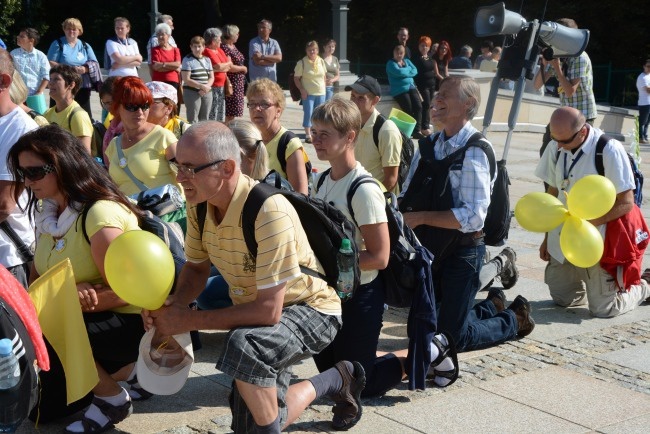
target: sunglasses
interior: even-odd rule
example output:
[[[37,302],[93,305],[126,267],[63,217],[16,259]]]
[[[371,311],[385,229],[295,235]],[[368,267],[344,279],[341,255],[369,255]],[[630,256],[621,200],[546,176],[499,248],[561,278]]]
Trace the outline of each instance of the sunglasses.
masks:
[[[585,125],[583,125],[580,129],[573,134],[570,139],[564,140],[560,140],[553,137],[550,137],[554,140],[560,145],[565,145],[571,143],[583,129]]]
[[[147,102],[143,104],[123,104],[124,109],[127,111],[132,112],[137,112],[140,108],[143,112],[149,110],[150,106]]]
[[[28,179],[32,181],[37,181],[43,179],[47,174],[55,172],[55,167],[51,164],[46,164],[39,167],[18,167],[16,171],[18,175],[21,179]]]

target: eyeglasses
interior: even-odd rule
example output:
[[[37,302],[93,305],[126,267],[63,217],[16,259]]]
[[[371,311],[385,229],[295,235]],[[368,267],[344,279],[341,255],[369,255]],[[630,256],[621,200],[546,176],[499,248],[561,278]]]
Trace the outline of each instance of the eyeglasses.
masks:
[[[124,109],[127,111],[132,112],[137,112],[140,108],[143,112],[149,110],[150,106],[147,102],[143,104],[123,104]]]
[[[554,140],[560,145],[566,145],[572,142],[582,130],[585,126],[587,124],[583,124],[583,126],[574,133],[569,139],[565,140],[560,140],[553,137],[550,137]]]
[[[221,159],[206,164],[195,167],[189,167],[185,165],[179,164],[176,162],[170,161],[170,165],[175,169],[177,173],[182,175],[189,179],[193,179],[196,174],[205,169],[223,162],[227,160]]]
[[[251,102],[247,103],[247,107],[254,110],[260,108],[258,109],[266,110],[273,106],[277,105],[264,102],[262,103],[249,103]]]
[[[103,108],[107,110],[109,110],[109,109],[112,104],[112,100],[110,101],[108,101],[100,100],[100,103]]]
[[[55,167],[51,164],[46,164],[39,167],[18,167],[16,171],[18,175],[21,179],[28,179],[32,181],[38,181],[44,178],[47,174],[55,172]]]

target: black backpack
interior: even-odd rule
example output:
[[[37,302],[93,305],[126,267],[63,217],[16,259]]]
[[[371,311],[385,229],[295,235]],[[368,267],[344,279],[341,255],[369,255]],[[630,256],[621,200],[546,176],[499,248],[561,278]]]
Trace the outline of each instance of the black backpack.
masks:
[[[355,242],[355,226],[335,207],[321,200],[309,197],[299,193],[278,189],[271,185],[264,183],[259,183],[252,188],[244,204],[242,214],[242,225],[244,240],[250,253],[256,258],[257,252],[257,242],[255,238],[254,224],[261,207],[265,200],[271,196],[277,194],[283,195],[296,210],[311,247],[325,274],[302,266],[300,268],[303,273],[325,280],[329,286],[336,289],[338,278],[337,254],[344,238],[350,239],[352,249],[358,258],[358,251]],[[199,232],[202,237],[207,211],[207,202],[197,204],[197,217]],[[355,261],[353,294],[360,282],[360,269],[357,261]]]
[[[404,181],[406,180],[414,154],[414,146],[412,140],[409,138],[400,130],[401,140],[402,140],[401,147],[400,163],[398,171],[398,185],[401,190]],[[377,148],[379,148],[379,133],[386,119],[383,115],[379,114],[376,119],[373,129],[373,140]]]
[[[411,229],[404,222],[403,217],[397,206],[397,198],[393,193],[383,192],[386,202],[385,207],[390,240],[390,255],[387,267],[379,272],[384,284],[385,303],[391,306],[401,308],[411,306],[414,293],[419,285],[418,278],[420,274],[418,269],[423,262],[416,260],[416,246],[422,246]],[[354,179],[347,192],[347,204],[349,213],[355,224],[357,224],[352,206],[352,200],[356,191],[362,184],[371,183],[380,188],[376,180],[367,174]],[[318,186],[319,189],[323,181],[331,169],[327,169],[319,179]]]
[[[39,393],[38,378],[34,365],[36,359],[34,346],[26,328],[16,311],[0,297],[0,338],[7,338],[13,341],[13,349],[18,359],[21,373],[19,381],[12,389],[0,392],[0,423],[22,422],[28,415],[37,402]],[[10,418],[5,421],[5,417]]]
[[[644,179],[643,173],[640,170],[633,155],[628,152],[627,154],[633,174],[635,183],[634,197],[634,201],[637,206],[641,207],[643,198],[642,190]],[[596,143],[595,165],[599,175],[604,176],[605,174],[603,160],[603,151],[606,145],[612,138],[603,134]]]
[[[286,174],[286,166],[287,164],[285,155],[286,155],[287,146],[292,139],[298,137],[292,132],[288,130],[283,133],[279,139],[278,144],[277,153],[277,157],[283,172]],[[307,179],[311,178],[312,172],[312,165],[309,160],[305,162],[305,168],[307,175]]]
[[[174,283],[171,292],[175,291],[176,282],[182,268],[186,261],[184,249],[184,241],[182,231],[171,224],[164,221],[149,211],[143,211],[143,217],[139,218],[139,227],[143,230],[152,233],[161,239],[168,246],[174,260],[175,270],[175,274]],[[87,242],[90,243],[85,224],[88,211],[92,205],[85,207],[81,214],[82,233]]]
[[[485,236],[485,244],[493,246],[503,245],[508,235],[511,219],[509,195],[509,187],[510,183],[505,160],[497,162],[493,150],[480,132],[476,132],[469,139],[465,145],[447,157],[449,167],[454,164],[461,164],[469,147],[479,147],[486,153],[490,166],[490,173],[492,178],[496,175],[496,179],[491,193],[489,206],[483,229]],[[434,161],[433,147],[440,133],[436,133],[433,137],[420,139],[419,144],[421,159],[416,172],[420,171],[421,176],[428,168],[428,161]],[[426,190],[428,186],[434,188],[430,184],[415,182],[420,177],[415,175],[403,199],[400,210],[408,212],[408,199],[410,187],[421,188],[417,196],[426,196],[441,193]]]

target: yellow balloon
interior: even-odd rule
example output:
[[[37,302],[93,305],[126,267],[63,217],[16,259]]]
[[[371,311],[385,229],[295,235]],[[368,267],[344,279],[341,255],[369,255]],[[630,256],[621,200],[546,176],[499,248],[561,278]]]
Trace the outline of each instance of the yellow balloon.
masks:
[[[573,216],[569,216],[566,220],[560,234],[560,246],[563,253],[567,260],[577,267],[586,268],[592,267],[598,263],[602,257],[604,246],[603,240],[597,228],[586,220]]]
[[[525,229],[534,232],[546,232],[550,231],[564,222],[568,215],[567,210],[559,199],[549,194],[541,192],[534,192],[527,194],[520,199],[515,206],[515,216],[520,225]]]
[[[111,242],[106,252],[104,264],[106,277],[110,286],[120,298],[130,304],[151,310],[155,310],[162,306],[172,287],[175,273],[174,260],[168,247],[162,240],[152,233],[142,230],[124,232]]]
[[[614,185],[608,178],[598,175],[589,175],[576,182],[567,195],[567,206],[571,215],[588,220],[599,218],[608,212],[614,204],[616,197],[616,191]]]

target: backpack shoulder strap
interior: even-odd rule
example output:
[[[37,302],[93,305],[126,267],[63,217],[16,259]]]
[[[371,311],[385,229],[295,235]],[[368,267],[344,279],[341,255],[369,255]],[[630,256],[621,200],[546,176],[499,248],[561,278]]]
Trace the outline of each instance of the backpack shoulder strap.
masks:
[[[352,200],[358,188],[363,184],[370,183],[375,184],[379,189],[379,186],[375,180],[375,179],[368,175],[362,175],[353,180],[348,190],[347,195],[347,204],[349,213],[355,225],[359,227],[356,221],[352,205]]]
[[[439,137],[441,133],[439,131],[433,135],[428,137],[421,138],[418,143],[419,147],[420,155],[422,159],[430,160],[434,160],[434,146]]]
[[[607,134],[602,134],[599,138],[596,144],[595,161],[596,170],[599,175],[603,176],[605,175],[603,159],[604,149],[606,145],[612,138],[606,135]]]
[[[196,209],[197,215],[197,220],[199,231],[199,239],[202,239],[202,235],[205,224],[207,213],[207,202],[201,202],[197,205]]]
[[[63,45],[62,38],[57,38],[56,41],[58,45],[58,50],[57,63],[61,63],[61,62],[63,55]]]
[[[128,164],[121,168],[133,182],[141,191],[145,191],[150,189],[136,177],[130,169]],[[121,135],[116,135],[116,150],[118,158],[118,161],[126,161],[124,153],[122,148]]]
[[[84,109],[79,106],[73,108],[68,118],[68,130],[72,133],[71,122],[75,114],[80,111]]]
[[[323,172],[319,178],[317,182],[316,188],[316,192],[318,192],[318,191],[324,182],[326,178],[326,176],[329,176],[330,171],[331,173],[331,168],[329,168]]]
[[[263,183],[259,183],[252,188],[244,204],[242,211],[242,227],[245,243],[250,253],[255,257],[257,256],[257,242],[255,238],[255,221],[264,202],[268,198],[273,195],[282,192],[270,185]]]
[[[373,126],[373,140],[377,149],[379,146],[379,133],[382,127],[386,120],[386,119],[383,115],[379,114],[378,114],[376,118],[375,123]]]
[[[278,142],[277,155],[281,168],[286,175],[286,157],[285,157],[288,144],[296,136],[292,131],[286,130],[281,136]]]
[[[491,179],[496,175],[496,157],[491,147],[484,141],[485,137],[479,132],[475,132],[470,138],[464,147],[458,152],[462,152],[462,158],[464,158],[466,150],[470,147],[477,147],[481,148],[486,155],[489,161],[490,167]]]

